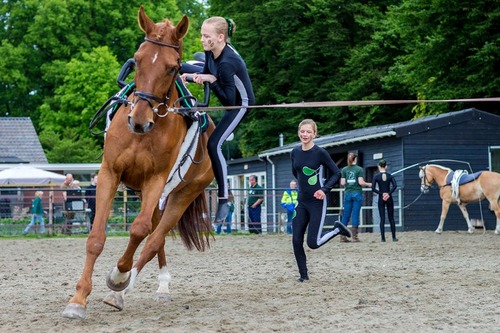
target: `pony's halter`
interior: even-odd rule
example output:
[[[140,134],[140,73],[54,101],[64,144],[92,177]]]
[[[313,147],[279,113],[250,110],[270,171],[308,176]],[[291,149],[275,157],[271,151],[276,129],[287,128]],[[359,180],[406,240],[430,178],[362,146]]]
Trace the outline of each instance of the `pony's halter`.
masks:
[[[134,91],[134,96],[137,96],[137,101],[131,103],[131,111],[135,105],[138,101],[143,100],[147,102],[155,114],[160,117],[165,117],[169,112],[175,110],[167,104],[170,99],[170,95],[175,84],[175,78],[171,84],[167,93],[164,99],[153,94],[140,91]],[[145,41],[161,46],[165,47],[174,48],[178,53],[181,46],[162,42],[145,37]],[[158,111],[160,106],[164,106],[168,111],[164,114],[160,114]],[[155,107],[153,100],[158,103]],[[178,61],[180,66],[180,60],[178,60]]]
[[[432,183],[427,180],[426,167],[426,166],[423,166],[419,172],[419,177],[422,179],[421,190],[422,193],[426,194],[428,193]]]

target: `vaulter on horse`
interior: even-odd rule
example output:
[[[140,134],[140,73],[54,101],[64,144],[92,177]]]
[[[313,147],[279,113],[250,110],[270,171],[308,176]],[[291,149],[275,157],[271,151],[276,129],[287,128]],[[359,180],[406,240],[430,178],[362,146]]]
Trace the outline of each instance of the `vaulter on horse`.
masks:
[[[227,164],[222,151],[222,144],[231,135],[247,114],[250,109],[246,108],[254,104],[254,93],[245,62],[229,41],[237,27],[232,19],[220,17],[211,17],[204,21],[201,30],[201,40],[205,53],[205,63],[203,69],[198,73],[188,72],[193,69],[185,66],[181,69],[183,79],[191,79],[196,83],[202,85],[206,82],[210,83],[210,87],[223,106],[241,106],[240,110],[226,110],[209,139],[208,146],[208,152],[212,163],[212,167],[218,187],[218,206],[215,218],[215,224],[222,223],[227,217],[230,207],[228,196],[228,190],[225,185],[227,177]]]

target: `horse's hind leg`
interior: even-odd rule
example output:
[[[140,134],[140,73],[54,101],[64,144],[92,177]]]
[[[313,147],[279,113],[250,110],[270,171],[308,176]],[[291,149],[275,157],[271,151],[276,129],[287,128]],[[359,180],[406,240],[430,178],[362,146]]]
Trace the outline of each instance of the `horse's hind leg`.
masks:
[[[496,218],[496,227],[494,233],[498,235],[499,233],[500,235],[500,207],[499,203],[500,197],[496,202],[492,200],[490,202],[490,208],[494,211]]]
[[[460,204],[458,205],[467,223],[468,227],[468,233],[474,233],[475,230],[470,220],[468,212],[465,204]]]
[[[158,256],[159,273],[158,278],[158,288],[156,292],[155,298],[157,301],[166,303],[171,301],[171,297],[169,287],[171,280],[171,276],[167,269],[167,264],[165,251],[164,244],[159,248],[157,256]]]

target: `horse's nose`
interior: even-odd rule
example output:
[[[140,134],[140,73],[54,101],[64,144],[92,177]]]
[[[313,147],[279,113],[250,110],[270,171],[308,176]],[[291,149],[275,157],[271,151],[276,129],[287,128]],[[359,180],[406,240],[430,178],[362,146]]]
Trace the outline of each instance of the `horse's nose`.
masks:
[[[128,116],[128,124],[130,129],[134,132],[139,134],[143,134],[148,132],[151,131],[154,125],[154,122],[150,121],[143,124],[137,123],[136,124],[131,116]]]
[[[421,191],[423,194],[427,194],[429,191],[428,187],[422,185],[421,187]]]

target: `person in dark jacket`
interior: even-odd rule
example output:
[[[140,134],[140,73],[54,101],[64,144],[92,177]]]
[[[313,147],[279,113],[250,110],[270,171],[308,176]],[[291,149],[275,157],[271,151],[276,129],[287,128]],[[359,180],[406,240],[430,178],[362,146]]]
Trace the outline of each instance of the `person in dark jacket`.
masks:
[[[381,160],[378,164],[378,168],[380,173],[375,176],[372,183],[372,191],[379,195],[378,202],[378,207],[380,219],[381,242],[385,242],[385,211],[387,210],[392,236],[392,240],[395,242],[399,240],[396,237],[396,232],[394,216],[394,202],[391,194],[396,190],[397,186],[396,180],[394,178],[391,174],[387,172],[387,164],[385,160]]]

